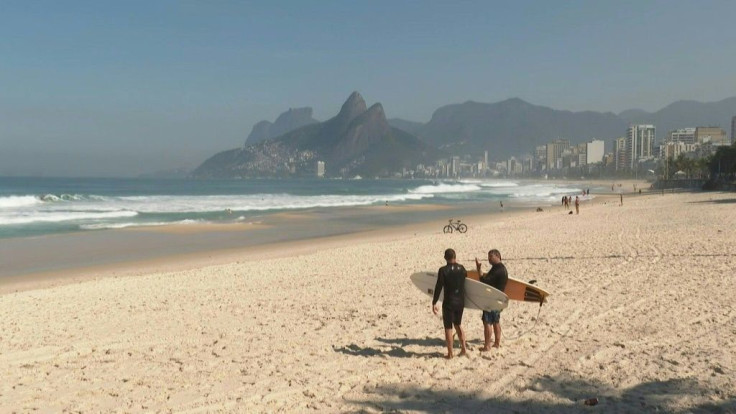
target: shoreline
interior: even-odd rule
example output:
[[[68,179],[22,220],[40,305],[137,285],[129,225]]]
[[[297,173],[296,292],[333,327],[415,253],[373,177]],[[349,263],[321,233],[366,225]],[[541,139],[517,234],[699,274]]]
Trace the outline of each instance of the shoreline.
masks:
[[[191,270],[207,267],[255,260],[291,257],[320,250],[338,247],[347,243],[356,244],[394,240],[428,234],[435,232],[440,233],[447,220],[430,220],[390,227],[269,243],[158,256],[154,258],[142,260],[128,260],[93,266],[82,266],[56,270],[18,274],[0,277],[0,296],[7,293],[49,288],[110,277],[123,277],[154,273]],[[163,232],[177,235],[207,232],[208,224],[203,224],[203,228],[196,231],[178,227],[191,227],[195,225],[161,226],[165,229],[143,227],[132,229],[111,230],[111,232]],[[530,213],[521,209],[502,212],[470,215],[464,222],[471,220],[488,220],[502,214],[509,216]],[[450,208],[441,206],[438,210],[449,210]],[[227,232],[238,231],[228,227]],[[420,206],[420,210],[425,210],[427,206]],[[383,210],[383,205],[374,207]],[[415,210],[403,206],[404,210]],[[215,225],[218,227],[231,225]]]
[[[430,227],[439,234],[446,221],[434,218],[429,220],[379,228],[257,244],[161,254],[150,257],[131,259],[117,258],[107,263],[86,265],[0,276],[0,296],[7,293],[49,288],[111,277],[123,277],[154,273],[191,270],[206,267],[253,260],[289,257],[321,249],[329,249],[345,243],[366,243],[400,239],[404,234],[425,235],[433,232]],[[221,234],[244,232],[273,227],[259,222],[253,225],[241,223],[205,223],[201,224],[184,224],[149,227],[145,226],[101,231],[110,234],[160,234],[178,236],[190,236],[210,233]],[[470,214],[461,219],[468,225],[474,222],[488,223],[501,217],[507,218],[541,214],[533,207],[519,207],[510,202],[503,211]],[[442,212],[453,212],[458,210],[448,205],[424,205],[368,206],[353,208],[354,211],[368,210],[386,214],[396,210],[412,213],[425,211]],[[619,201],[620,193],[593,193],[593,199],[581,201],[581,209],[595,205]],[[310,220],[309,212],[286,212],[273,215],[282,220]],[[544,213],[557,213],[564,216],[560,205],[544,206]],[[645,197],[659,194],[652,192],[638,194],[631,192],[628,196]],[[63,234],[48,237],[64,239],[71,235]],[[80,232],[71,236],[84,234]]]

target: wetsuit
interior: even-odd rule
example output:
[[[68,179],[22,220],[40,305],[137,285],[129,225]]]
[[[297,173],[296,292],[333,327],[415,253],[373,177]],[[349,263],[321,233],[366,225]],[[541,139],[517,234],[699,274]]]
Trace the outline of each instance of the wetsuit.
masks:
[[[435,305],[439,299],[440,291],[444,289],[444,295],[442,307],[443,321],[445,329],[451,329],[453,325],[461,325],[464,303],[465,292],[464,285],[467,272],[465,268],[459,264],[453,263],[445,266],[439,269],[437,281],[434,292],[433,300],[432,304]]]
[[[508,273],[503,263],[499,263],[493,265],[487,274],[480,278],[480,281],[489,285],[502,292],[504,291],[508,280]],[[500,311],[483,311],[482,318],[484,322],[492,324],[500,322]]]

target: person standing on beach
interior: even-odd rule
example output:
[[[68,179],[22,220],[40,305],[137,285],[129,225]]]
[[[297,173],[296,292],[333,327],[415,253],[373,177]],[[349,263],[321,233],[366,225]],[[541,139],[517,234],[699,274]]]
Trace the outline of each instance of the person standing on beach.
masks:
[[[500,202],[500,208],[503,213],[504,207],[502,200]]]
[[[624,194],[620,193],[620,206],[624,205],[623,204],[623,195]]]
[[[580,203],[579,198],[580,197],[576,196],[575,201],[575,206],[576,214],[579,214],[579,205]]]
[[[438,313],[437,303],[439,299],[440,292],[444,289],[444,296],[442,306],[442,314],[447,350],[446,360],[453,358],[453,325],[457,332],[461,347],[460,357],[466,355],[466,347],[465,336],[461,325],[464,306],[465,291],[464,286],[467,275],[466,269],[461,265],[456,262],[456,252],[452,249],[446,249],[444,255],[447,264],[439,269],[437,281],[434,292],[432,307],[433,312],[436,316]]]
[[[492,266],[488,273],[480,277],[480,281],[489,285],[502,292],[504,291],[508,280],[508,274],[504,264],[502,263],[500,252],[496,249],[491,249],[488,253],[488,261]],[[484,347],[479,351],[483,352],[490,351],[491,347],[500,348],[501,331],[500,322],[500,315],[501,311],[483,311],[482,318],[484,329]],[[481,275],[481,264],[476,257],[475,261],[478,274]],[[495,338],[492,346],[491,344],[492,333]]]

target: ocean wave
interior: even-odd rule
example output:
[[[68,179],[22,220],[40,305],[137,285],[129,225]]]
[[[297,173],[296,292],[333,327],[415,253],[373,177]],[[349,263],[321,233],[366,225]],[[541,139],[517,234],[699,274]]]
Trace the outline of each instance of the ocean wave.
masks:
[[[200,223],[207,223],[204,221],[187,219],[185,220],[166,222],[133,222],[111,223],[83,224],[79,226],[80,229],[85,230],[94,230],[119,229],[133,227],[152,227],[170,225],[184,225]]]
[[[477,179],[463,179],[458,181],[463,184],[473,184],[478,185],[484,188],[497,188],[518,187],[519,185],[518,183],[510,181],[496,180],[493,181]]]
[[[97,195],[75,194],[45,194],[37,197],[38,199],[44,202],[76,201],[104,201],[108,199],[107,197]]]
[[[134,211],[95,212],[53,211],[35,211],[30,213],[0,214],[0,225],[12,225],[38,223],[52,223],[72,221],[111,219],[130,217],[134,217],[139,214]]]
[[[43,203],[38,197],[30,195],[26,195],[24,196],[10,196],[0,197],[0,208],[12,208],[27,207],[37,205]]]
[[[464,184],[456,184],[441,183],[433,185],[424,185],[408,191],[413,194],[436,194],[451,193],[474,192],[482,189],[479,185],[470,183]]]
[[[298,196],[286,194],[258,194],[238,196],[144,196],[122,197],[114,202],[115,207],[145,213],[207,213],[227,211],[240,212],[301,209],[323,207],[341,207],[360,206],[392,202],[415,201],[432,196],[428,194],[395,194],[373,195],[336,195]]]

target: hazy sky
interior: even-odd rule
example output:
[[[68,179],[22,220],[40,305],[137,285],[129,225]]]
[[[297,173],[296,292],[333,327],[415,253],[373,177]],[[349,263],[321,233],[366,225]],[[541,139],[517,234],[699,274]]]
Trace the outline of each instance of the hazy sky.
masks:
[[[0,1],[0,174],[91,175],[130,175],[177,167],[194,167],[214,152],[241,146],[255,121],[272,120],[288,107],[313,106],[317,120],[333,116],[352,90],[359,90],[369,103],[382,102],[388,115],[426,123],[438,106],[470,100],[492,102],[514,97],[558,109],[610,111],[638,108],[653,111],[681,98],[712,102],[736,95],[736,2],[732,1],[418,1],[265,1],[261,2],[193,1]]]

